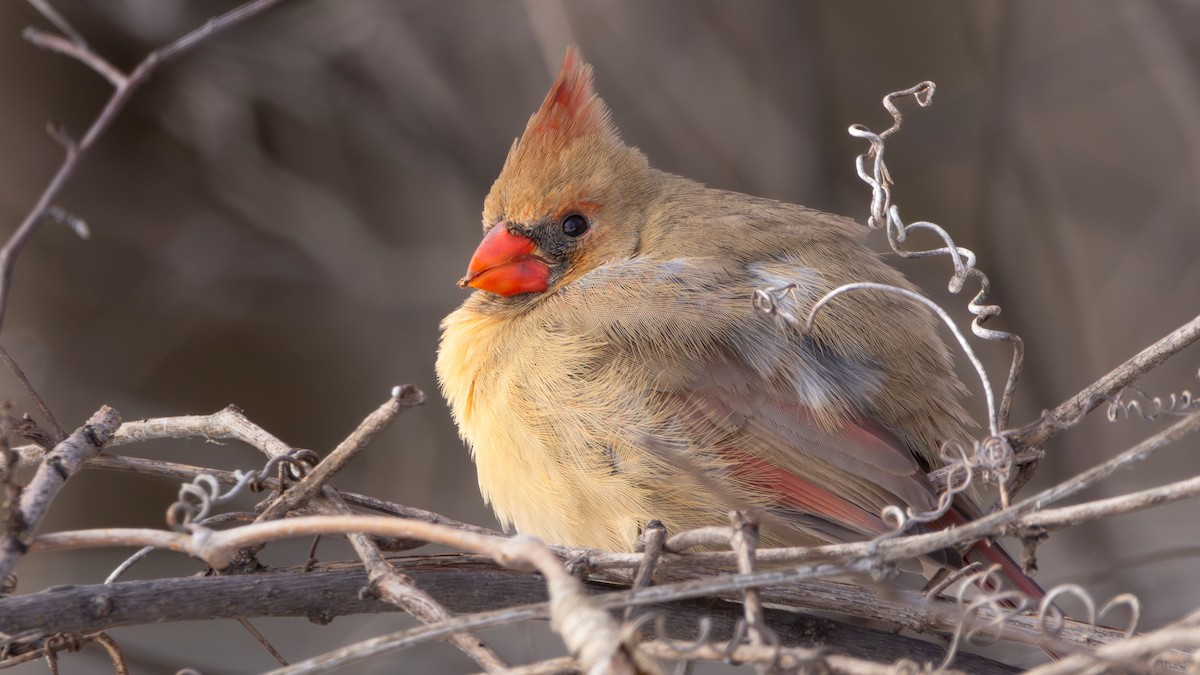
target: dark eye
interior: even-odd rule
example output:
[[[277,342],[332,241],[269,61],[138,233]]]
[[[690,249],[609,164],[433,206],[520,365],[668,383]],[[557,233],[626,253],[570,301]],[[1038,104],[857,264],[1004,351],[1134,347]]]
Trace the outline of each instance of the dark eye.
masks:
[[[588,230],[589,226],[588,221],[582,216],[575,213],[564,218],[561,225],[563,233],[572,238],[581,236]]]

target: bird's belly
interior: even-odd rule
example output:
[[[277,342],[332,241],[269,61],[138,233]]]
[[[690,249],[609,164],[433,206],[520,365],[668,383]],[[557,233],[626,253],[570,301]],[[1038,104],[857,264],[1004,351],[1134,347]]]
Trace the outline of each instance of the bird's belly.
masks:
[[[651,495],[645,484],[615,469],[614,431],[623,427],[621,417],[637,413],[628,409],[618,411],[604,395],[598,396],[594,385],[579,381],[580,367],[561,355],[572,353],[568,348],[557,350],[544,342],[538,351],[512,349],[501,326],[473,327],[456,324],[454,314],[448,319],[438,360],[438,375],[462,435],[471,447],[481,491],[505,528],[540,537],[550,543],[629,551],[651,508]],[[538,368],[537,361],[549,352],[560,355],[557,369]]]
[[[575,434],[551,436],[521,415],[522,403],[495,392],[479,392],[474,409],[462,419],[462,428],[472,446],[481,490],[506,528],[513,525],[519,532],[537,536],[551,543],[614,550],[630,550],[649,507],[645,490],[614,472],[603,443],[590,439],[598,430],[580,428]]]

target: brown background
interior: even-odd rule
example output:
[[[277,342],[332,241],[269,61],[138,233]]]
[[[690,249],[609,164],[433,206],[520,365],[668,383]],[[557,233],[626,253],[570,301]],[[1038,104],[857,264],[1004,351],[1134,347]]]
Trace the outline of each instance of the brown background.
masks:
[[[939,84],[933,108],[910,114],[908,126],[887,148],[903,216],[937,222],[979,255],[1005,313],[1001,323],[1026,337],[1029,355],[1014,422],[1026,422],[1197,313],[1200,303],[1200,10],[1186,2],[640,2],[293,0],[204,44],[164,68],[136,97],[70,183],[59,202],[92,226],[86,243],[54,223],[39,231],[18,264],[1,342],[19,360],[66,426],[73,428],[104,402],[134,418],[214,411],[232,402],[285,441],[325,453],[398,383],[414,382],[432,396],[427,407],[408,413],[337,481],[342,486],[481,524],[494,524],[475,487],[473,470],[438,394],[432,368],[440,319],[465,296],[455,285],[477,240],[480,204],[512,141],[544,94],[569,42],[579,43],[624,135],[659,167],[715,185],[864,218],[870,195],[851,165],[864,146],[845,133],[851,122],[886,128],[880,96],[928,78]],[[49,117],[80,134],[110,92],[105,82],[73,61],[35,49],[18,36],[26,24],[49,28],[28,6],[11,0],[0,6],[0,222],[7,233],[22,219],[61,158],[42,130]],[[1102,598],[1126,590],[1142,595],[1149,627],[1200,606],[1200,515],[1191,502],[1054,535],[1040,550],[1043,584],[1077,580]],[[56,1],[99,51],[123,68],[234,3],[207,0]],[[231,623],[116,631],[137,672],[255,672],[273,664],[248,634]],[[60,499],[46,528],[116,525],[158,526],[176,488],[167,482],[126,475],[84,475]],[[1043,486],[1099,462],[1157,427],[1141,420],[1109,425],[1095,420],[1052,445],[1035,484]],[[296,659],[406,625],[400,615],[340,620],[322,629],[297,620],[257,624],[287,656]],[[23,593],[57,583],[98,583],[126,551],[28,558],[18,569]],[[1089,491],[1093,498],[1197,474],[1200,457],[1193,439]],[[253,451],[232,446],[160,442],[128,452],[246,470],[262,463]],[[352,671],[467,672],[472,664],[443,645]],[[1144,384],[1154,392],[1196,388],[1197,349],[1175,358]],[[897,262],[942,301],[948,262]],[[497,640],[501,653],[518,661],[542,652],[538,635],[518,630]],[[192,572],[194,563],[163,554],[134,569],[133,577]],[[91,652],[63,661],[67,673],[100,666]],[[995,380],[1002,380],[1007,353],[984,346]],[[275,563],[296,561],[304,552],[276,546]],[[0,391],[29,408],[9,377]],[[965,297],[946,301],[962,317]],[[331,544],[326,559],[350,555]]]

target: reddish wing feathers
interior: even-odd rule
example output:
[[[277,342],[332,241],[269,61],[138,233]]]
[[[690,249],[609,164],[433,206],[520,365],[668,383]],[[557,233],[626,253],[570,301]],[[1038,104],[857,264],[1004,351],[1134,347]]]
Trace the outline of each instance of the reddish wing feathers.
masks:
[[[840,525],[866,533],[881,534],[886,530],[877,514],[872,514],[857,505],[830,492],[809,481],[763,461],[741,453],[729,452],[745,470],[744,477],[770,493],[778,496],[779,504],[836,521]]]
[[[882,534],[886,528],[879,513],[873,512],[801,476],[744,452],[730,451],[744,470],[743,477],[776,497],[779,506],[794,508],[826,519],[850,530],[862,532],[867,536]],[[896,457],[910,455],[895,436],[876,424],[865,419],[852,423],[846,423],[835,433],[841,442],[839,450],[869,461],[874,471],[880,471],[878,467],[894,465]],[[1045,593],[1002,548],[983,541],[974,545],[965,556],[968,561],[1000,565],[1002,573],[1015,588],[1035,599],[1043,597]],[[960,500],[947,514],[930,525],[933,529],[943,529],[965,524],[978,516],[975,506]],[[785,418],[798,425],[811,425],[816,422],[811,411],[795,404],[785,406],[790,412]],[[750,416],[742,429],[744,435],[758,436],[754,428],[758,423]],[[897,505],[906,506],[897,498]]]
[[[781,506],[793,507],[829,519],[851,529],[881,534],[886,530],[880,517],[800,477],[755,458],[738,453],[738,461],[746,467],[745,477],[778,497]],[[1044,596],[1045,592],[1035,581],[1028,577],[1007,552],[987,541],[981,541],[973,546],[966,555],[967,561],[999,565],[1002,573],[1016,589],[1036,600]],[[957,503],[946,515],[930,525],[935,529],[943,529],[965,524],[970,521]]]

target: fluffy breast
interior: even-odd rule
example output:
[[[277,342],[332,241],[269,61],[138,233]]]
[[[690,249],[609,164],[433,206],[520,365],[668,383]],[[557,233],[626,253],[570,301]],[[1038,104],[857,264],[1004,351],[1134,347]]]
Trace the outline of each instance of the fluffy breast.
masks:
[[[619,382],[597,386],[596,378],[602,376],[603,344],[540,319],[538,312],[506,317],[471,299],[444,320],[437,366],[439,380],[461,434],[471,448],[483,497],[491,504],[503,526],[559,544],[619,550],[630,549],[652,498],[646,489],[622,475],[625,462],[632,461],[628,444],[615,432],[632,411],[631,390]]]

